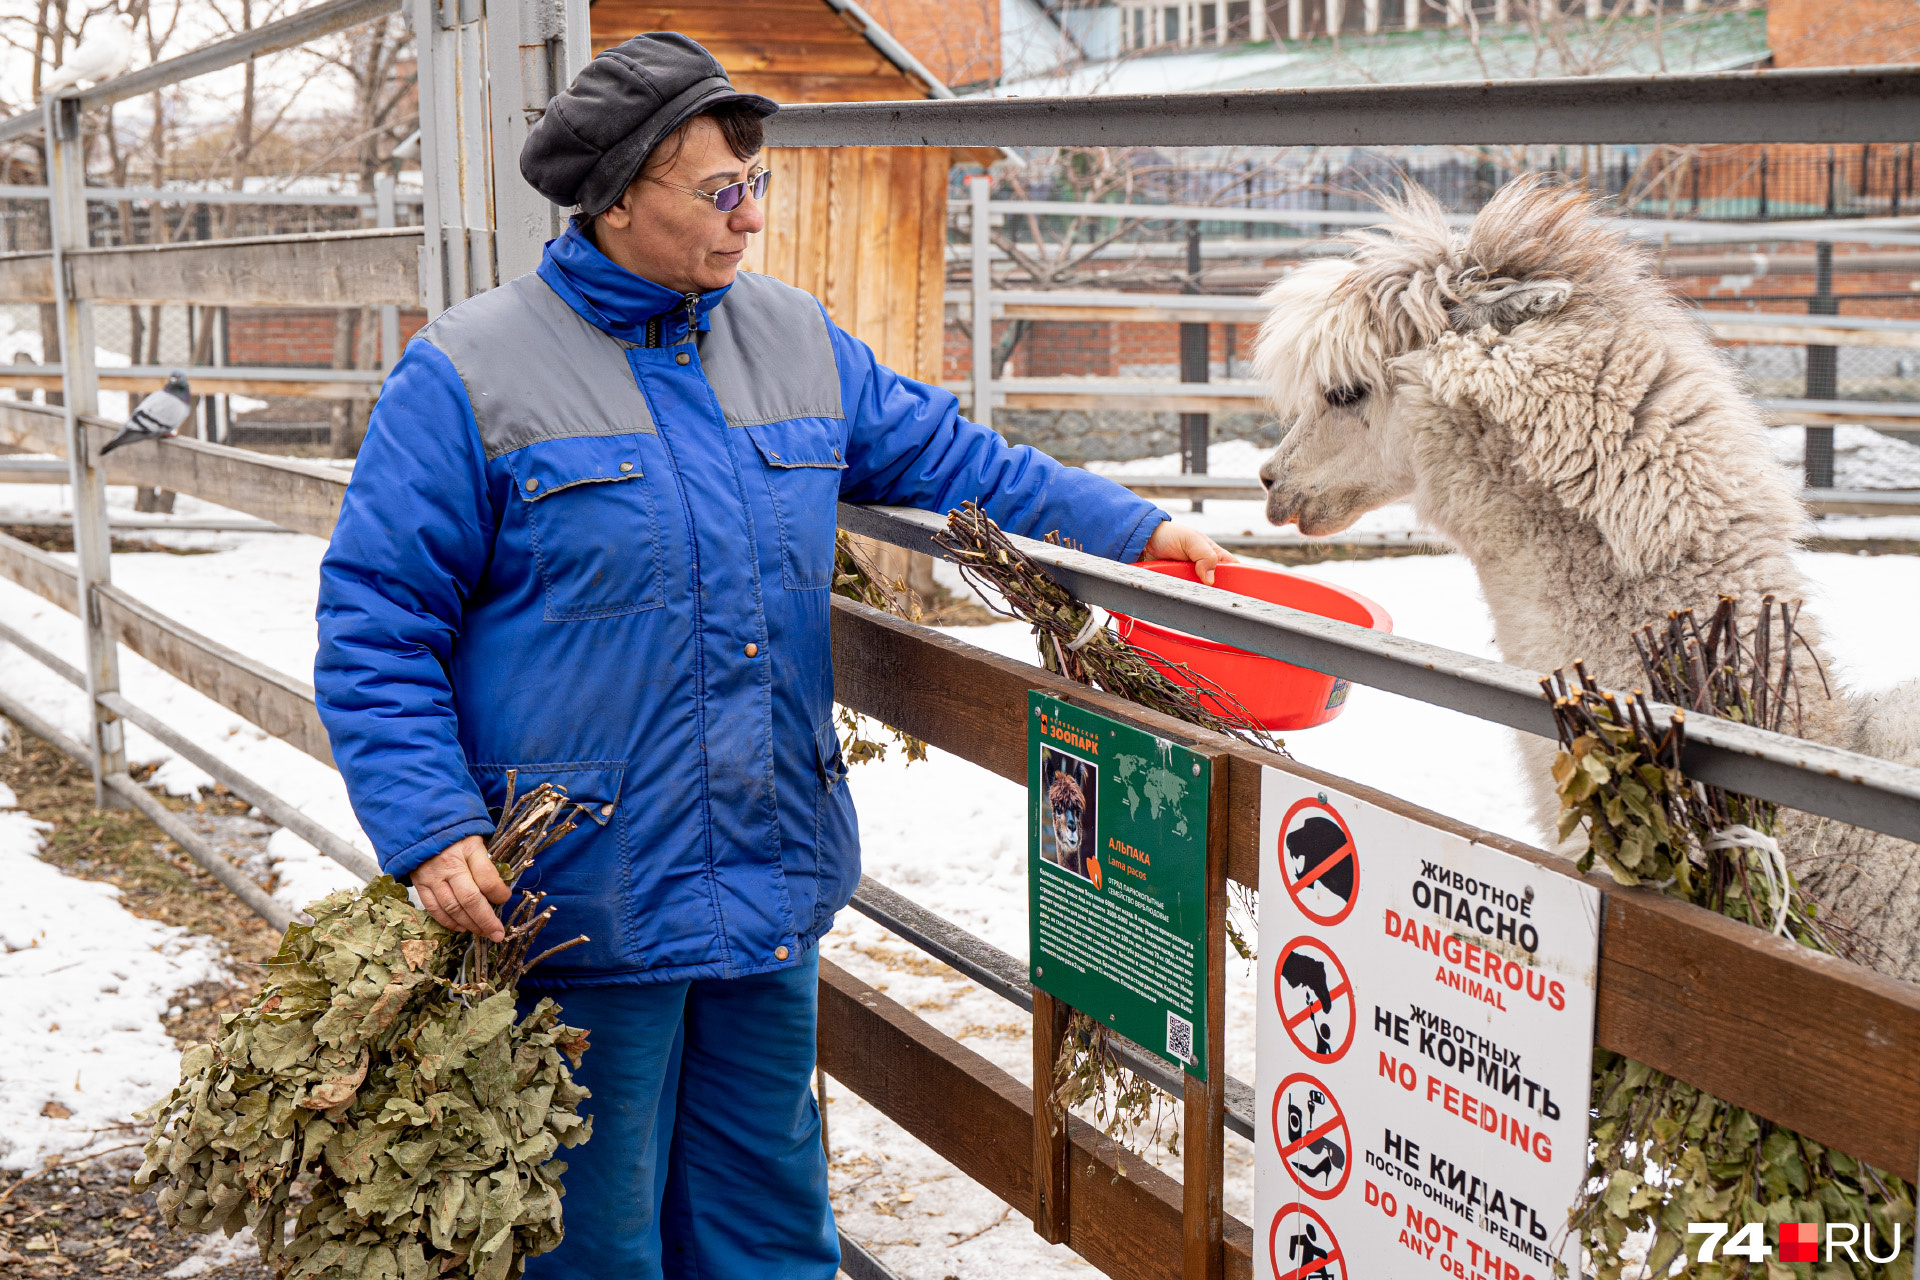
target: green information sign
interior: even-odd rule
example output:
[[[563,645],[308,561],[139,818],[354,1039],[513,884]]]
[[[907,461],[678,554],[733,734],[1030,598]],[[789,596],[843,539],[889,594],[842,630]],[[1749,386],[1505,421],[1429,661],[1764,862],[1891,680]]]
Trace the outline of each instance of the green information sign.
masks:
[[[1206,859],[1211,762],[1188,749],[1106,716],[1029,691],[1029,866],[1031,979],[1034,985],[1204,1079],[1209,1029],[1206,1025]]]

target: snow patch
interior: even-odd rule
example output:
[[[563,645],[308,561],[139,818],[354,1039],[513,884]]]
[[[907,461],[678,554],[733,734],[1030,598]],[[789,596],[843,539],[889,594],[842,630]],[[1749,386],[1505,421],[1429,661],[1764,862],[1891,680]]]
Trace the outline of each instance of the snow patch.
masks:
[[[1845,490],[1920,489],[1920,447],[1864,426],[1842,425],[1834,427],[1834,487]],[[1798,470],[1803,462],[1805,446],[1805,429],[1802,425],[1772,428],[1767,435],[1777,460]]]
[[[249,1229],[243,1229],[231,1237],[211,1235],[204,1238],[195,1253],[163,1274],[169,1280],[186,1280],[232,1265],[258,1261],[259,1251]]]
[[[179,928],[137,917],[125,909],[115,886],[69,877],[38,858],[47,825],[17,812],[0,812],[0,911],[0,1025],[8,1028],[8,1051],[0,1061],[0,1168],[19,1171],[39,1168],[50,1154],[73,1154],[98,1146],[101,1130],[120,1123],[164,1093],[178,1078],[178,1050],[161,1023],[176,991],[226,975],[216,944]]]

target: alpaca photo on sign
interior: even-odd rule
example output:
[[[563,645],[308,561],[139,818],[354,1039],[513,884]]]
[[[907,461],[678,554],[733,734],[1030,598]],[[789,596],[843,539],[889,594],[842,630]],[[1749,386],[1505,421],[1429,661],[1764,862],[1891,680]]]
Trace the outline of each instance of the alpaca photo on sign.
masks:
[[[1051,747],[1040,749],[1045,816],[1041,832],[1041,858],[1099,886],[1096,825],[1098,773],[1096,765]]]
[[[1348,237],[1352,254],[1302,264],[1269,287],[1254,363],[1285,434],[1261,470],[1268,522],[1312,536],[1338,534],[1375,509],[1402,502],[1473,564],[1503,661],[1541,674],[1582,661],[1597,683],[1624,692],[1643,682],[1634,631],[1687,609],[1704,619],[1728,596],[1750,632],[1765,600],[1806,601],[1810,584],[1796,558],[1808,523],[1799,474],[1773,457],[1764,418],[1705,324],[1660,275],[1653,255],[1608,222],[1582,190],[1527,177],[1504,186],[1465,230],[1453,228],[1439,203],[1417,187],[1385,206],[1381,227]],[[1920,980],[1920,845],[1801,813],[1782,813],[1780,844],[1805,895],[1863,944],[1858,958],[1887,974]],[[1793,627],[1806,652],[1790,733],[1907,765],[1920,764],[1920,681],[1850,697],[1835,679],[1814,609],[1804,610]],[[1520,752],[1542,842],[1556,847],[1559,803],[1550,774],[1553,741],[1524,735]]]

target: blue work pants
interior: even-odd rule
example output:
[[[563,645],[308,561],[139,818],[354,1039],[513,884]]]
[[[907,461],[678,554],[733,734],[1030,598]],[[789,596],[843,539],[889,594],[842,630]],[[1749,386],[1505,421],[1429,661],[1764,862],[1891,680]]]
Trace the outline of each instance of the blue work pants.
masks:
[[[565,1162],[564,1241],[555,1252],[528,1260],[526,1280],[832,1280],[840,1262],[817,1104],[811,1089],[816,1045],[818,950],[811,947],[791,969],[740,978],[571,988],[522,994],[523,1012],[546,993],[562,1004],[564,1023],[591,1030],[590,1047],[574,1077],[594,1094],[581,1108],[594,1119],[589,1142],[557,1153]]]

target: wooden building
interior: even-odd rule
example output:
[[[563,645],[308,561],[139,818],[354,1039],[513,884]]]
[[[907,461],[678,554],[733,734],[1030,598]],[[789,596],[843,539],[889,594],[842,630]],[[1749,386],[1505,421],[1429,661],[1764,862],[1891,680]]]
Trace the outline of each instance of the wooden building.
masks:
[[[766,159],[772,171],[766,226],[744,264],[819,296],[834,320],[872,346],[881,361],[907,375],[934,382],[941,378],[948,174],[957,154],[944,148],[769,148]],[[697,40],[717,57],[738,87],[784,103],[950,97],[944,85],[888,33],[828,0],[687,0],[681,3],[599,0],[591,8],[595,53],[646,31],[673,30]]]

